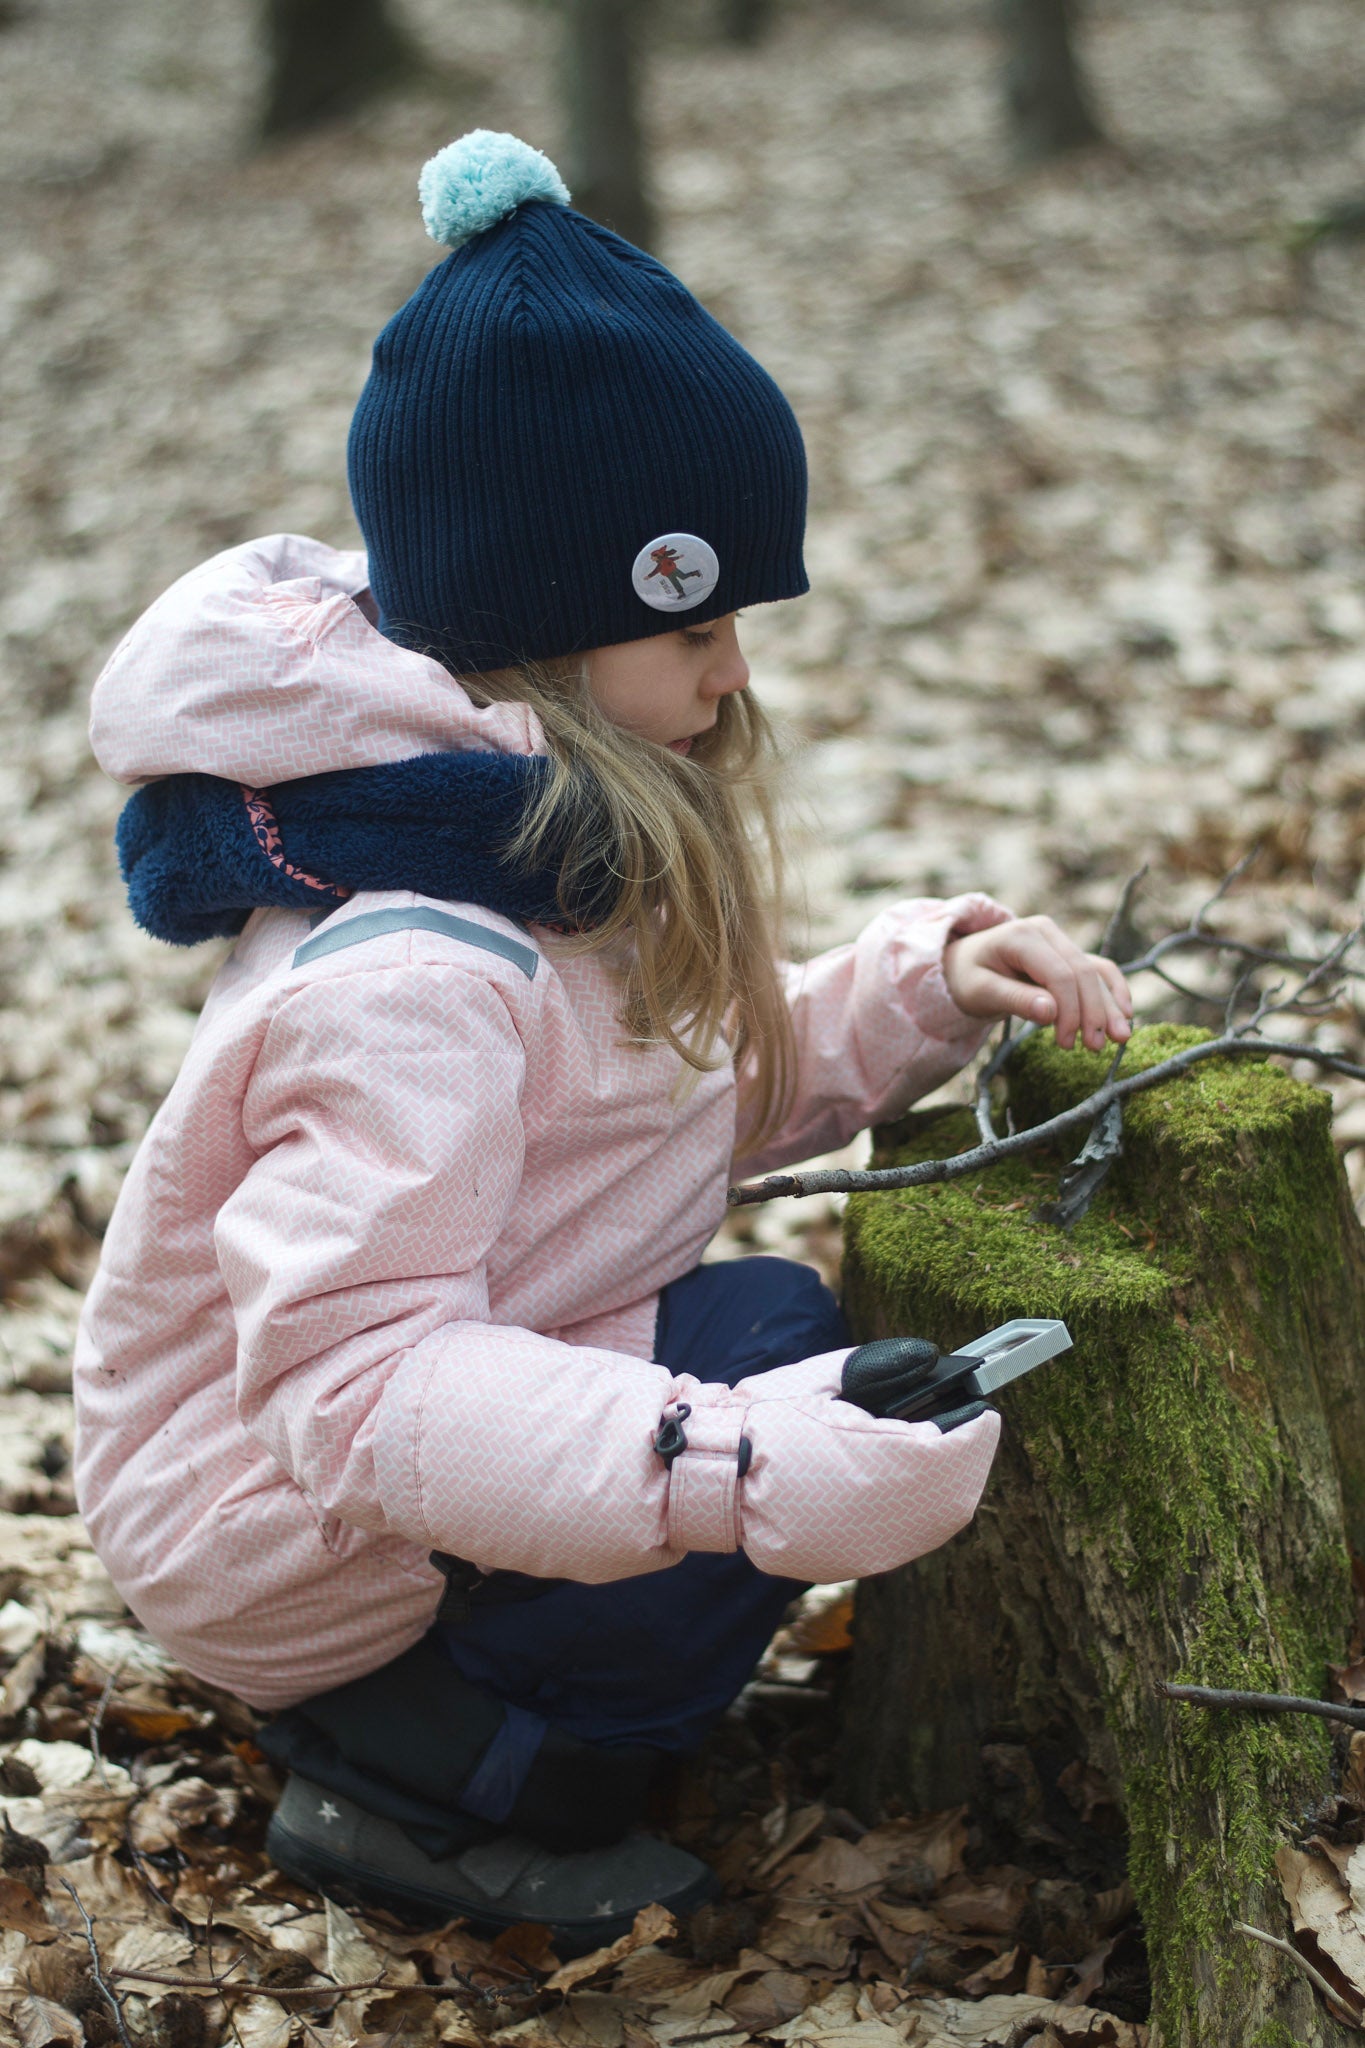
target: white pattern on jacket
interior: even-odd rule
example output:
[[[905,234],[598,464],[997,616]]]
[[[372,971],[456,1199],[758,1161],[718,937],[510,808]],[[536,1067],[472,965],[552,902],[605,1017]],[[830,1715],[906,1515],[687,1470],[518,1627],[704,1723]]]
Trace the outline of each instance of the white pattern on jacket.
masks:
[[[537,974],[436,931],[402,930],[293,966],[309,925],[302,913],[256,911],[217,977],[184,1066],[136,1158],[110,1228],[76,1348],[77,1490],[98,1553],[146,1627],[195,1672],[265,1708],[283,1706],[394,1658],[429,1627],[441,1583],[426,1556],[435,1547],[496,1567],[597,1582],[671,1564],[669,1473],[651,1447],[664,1404],[697,1388],[650,1362],[658,1289],[694,1266],[721,1220],[736,1137],[736,1084],[724,1068],[676,1099],[677,1056],[620,1045],[615,983],[593,955],[564,959],[548,934],[464,904],[441,907],[536,949]],[[192,769],[255,785],[459,747],[537,752],[543,736],[526,706],[477,709],[438,664],[385,642],[351,599],[365,586],[364,557],[277,535],[221,554],[168,591],[125,638],[96,686],[91,731],[102,766],[126,782]],[[941,976],[944,940],[1007,915],[977,895],[900,904],[876,917],[859,940],[789,973],[800,1082],[785,1128],[748,1167],[767,1170],[833,1147],[943,1082],[979,1047],[984,1027],[956,1010]],[[901,1516],[921,1550],[943,1541],[973,1513],[997,1438],[992,1416],[944,1437],[923,1427],[923,1481]],[[697,1420],[733,1440],[744,1407],[725,1389],[702,1389]],[[756,1455],[730,1540],[762,1522],[768,1460]],[[769,1562],[820,1566],[820,1472],[807,1475],[814,1556],[769,1546]],[[408,893],[356,895],[331,922],[423,900]],[[847,1409],[848,1439],[895,1430]]]

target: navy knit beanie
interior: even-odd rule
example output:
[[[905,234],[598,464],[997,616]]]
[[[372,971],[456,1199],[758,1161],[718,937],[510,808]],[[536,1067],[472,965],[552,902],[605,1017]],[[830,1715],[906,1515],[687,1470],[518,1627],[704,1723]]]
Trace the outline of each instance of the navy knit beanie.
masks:
[[[455,673],[470,673],[699,626],[744,606],[803,594],[808,587],[802,556],[807,476],[800,432],[790,406],[770,378],[663,265],[566,205],[569,195],[548,159],[514,137],[478,130],[447,147],[424,167],[420,188],[429,233],[453,247],[380,334],[349,436],[349,480],[383,632],[402,644],[439,655]]]

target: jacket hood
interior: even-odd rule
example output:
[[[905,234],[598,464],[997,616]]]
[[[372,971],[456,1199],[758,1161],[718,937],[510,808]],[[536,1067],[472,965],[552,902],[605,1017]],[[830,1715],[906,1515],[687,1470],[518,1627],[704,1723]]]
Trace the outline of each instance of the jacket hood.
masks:
[[[100,766],[116,780],[131,783],[194,772],[260,788],[336,770],[371,767],[439,752],[478,751],[524,755],[544,752],[541,725],[527,705],[476,706],[440,662],[387,641],[356,602],[367,586],[366,556],[282,533],[247,542],[214,557],[173,584],[128,631],[96,681],[91,708],[91,742]]]

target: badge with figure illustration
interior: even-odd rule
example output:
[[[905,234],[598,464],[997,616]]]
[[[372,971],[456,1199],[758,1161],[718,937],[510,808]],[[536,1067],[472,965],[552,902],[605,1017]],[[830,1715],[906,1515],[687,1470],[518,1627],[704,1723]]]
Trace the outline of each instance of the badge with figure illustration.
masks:
[[[636,593],[648,606],[659,611],[690,610],[710,596],[719,582],[720,566],[715,552],[706,541],[692,534],[676,532],[662,535],[644,545],[635,559],[631,576]]]

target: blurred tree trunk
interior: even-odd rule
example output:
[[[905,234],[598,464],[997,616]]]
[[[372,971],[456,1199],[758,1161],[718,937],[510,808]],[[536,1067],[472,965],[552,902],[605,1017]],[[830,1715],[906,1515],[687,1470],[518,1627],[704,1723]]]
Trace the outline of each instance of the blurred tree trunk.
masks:
[[[773,9],[771,0],[720,0],[720,25],[722,34],[726,40],[744,46],[752,46],[759,42],[770,26]]]
[[[1005,43],[1004,92],[1016,154],[1033,162],[1102,139],[1072,38],[1072,0],[997,0],[997,12]]]
[[[267,138],[303,129],[340,115],[392,82],[413,61],[409,45],[387,10],[386,0],[266,0],[264,20],[270,69],[260,130]]]
[[[576,207],[640,247],[652,248],[655,236],[654,214],[648,194],[638,96],[637,26],[640,16],[639,0],[565,0],[564,90],[568,124],[567,177]]]

